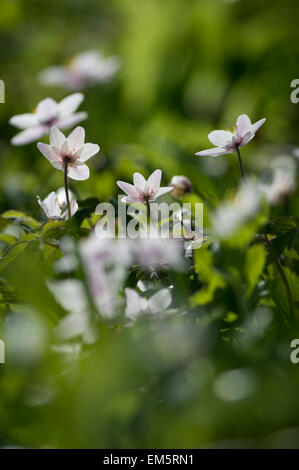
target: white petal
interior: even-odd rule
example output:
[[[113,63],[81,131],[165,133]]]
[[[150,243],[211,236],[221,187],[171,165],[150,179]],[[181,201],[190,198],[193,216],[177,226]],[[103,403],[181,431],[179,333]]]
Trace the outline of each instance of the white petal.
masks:
[[[146,181],[144,177],[140,173],[136,172],[135,172],[133,176],[134,185],[142,190],[144,190],[146,183]]]
[[[78,126],[73,130],[69,136],[68,135],[67,142],[68,148],[72,154],[76,153],[77,151],[83,147],[85,139],[85,131],[83,127]]]
[[[220,130],[216,130],[209,133],[208,137],[211,143],[219,147],[224,147],[232,141],[233,135],[230,131]]]
[[[43,100],[38,104],[36,111],[38,118],[41,122],[45,122],[49,121],[58,115],[58,106],[56,102],[56,101],[51,98],[47,98]]]
[[[43,204],[44,212],[48,219],[59,217],[61,216],[61,211],[58,204],[57,196],[54,190],[44,199]]]
[[[75,93],[71,95],[70,95],[62,100],[58,105],[59,109],[59,113],[61,117],[64,117],[69,116],[75,112],[84,99],[84,95],[81,93]]]
[[[125,313],[127,317],[133,320],[137,318],[139,314],[146,310],[147,305],[147,301],[140,296],[139,295],[136,291],[130,288],[126,288],[125,290],[126,300],[126,309]]]
[[[64,144],[66,140],[66,138],[62,132],[55,126],[50,129],[50,140],[51,146],[55,147],[56,149],[60,150]]]
[[[147,186],[149,190],[154,190],[152,191],[157,192],[159,188],[161,182],[162,172],[160,169],[157,169],[151,174],[147,181]]]
[[[128,196],[124,196],[121,200],[121,202],[126,203],[137,203],[144,202],[138,197],[140,196],[132,197]]]
[[[38,125],[38,119],[37,114],[25,113],[26,114],[22,114],[14,116],[9,120],[9,123],[14,126],[21,129],[25,129],[29,127],[33,127]]]
[[[233,153],[232,150],[227,150],[222,148],[218,148],[216,147],[210,149],[198,152],[194,155],[199,156],[210,156],[215,157],[224,155],[228,154]]]
[[[83,164],[76,167],[74,167],[70,166],[68,169],[68,176],[73,179],[76,180],[85,180],[89,178],[89,169],[87,165]]]
[[[58,204],[63,207],[66,206],[66,196],[65,189],[63,186],[56,191],[57,198],[58,200]],[[74,194],[69,190],[68,192],[70,201],[74,200]]]
[[[73,200],[70,204],[71,217],[73,217],[78,210],[78,205],[77,201]],[[69,219],[68,210],[67,208],[62,215],[62,218],[66,220],[68,220]]]
[[[77,124],[81,122],[86,119],[87,119],[88,115],[86,112],[81,112],[68,116],[64,116],[58,119],[57,124],[57,126],[63,129],[67,128],[72,127]]]
[[[138,197],[138,194],[135,187],[131,184],[121,181],[117,181],[117,184],[128,196],[133,198]]]
[[[159,189],[155,195],[155,198],[157,198],[173,190],[173,187],[163,187],[159,188]]]
[[[260,120],[253,124],[252,125],[252,129],[253,133],[256,133],[263,124],[265,123],[266,119],[267,118],[264,118]]]
[[[35,127],[29,128],[19,133],[12,138],[11,143],[16,146],[21,145],[27,144],[33,142],[37,140],[44,135],[47,131],[47,129],[43,126],[39,126]]]
[[[149,298],[148,302],[150,309],[152,313],[158,313],[163,311],[166,310],[171,303],[172,301],[171,295],[168,289],[167,290],[166,288],[161,290]]]
[[[236,124],[236,134],[241,138],[248,134],[252,130],[252,126],[251,122],[249,118],[246,114],[243,114],[238,117]]]
[[[93,156],[99,152],[100,148],[97,144],[87,143],[86,145],[85,143],[79,157],[80,161],[84,163],[86,161]]]
[[[39,150],[49,161],[53,166],[54,168],[58,169],[62,169],[63,167],[63,162],[61,158],[55,153],[53,149],[50,145],[39,142],[37,146]]]

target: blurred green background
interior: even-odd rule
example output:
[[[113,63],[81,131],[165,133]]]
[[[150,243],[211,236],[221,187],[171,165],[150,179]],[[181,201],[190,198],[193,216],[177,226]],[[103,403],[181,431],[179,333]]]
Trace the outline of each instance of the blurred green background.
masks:
[[[6,104],[0,104],[0,210],[16,209],[41,218],[35,195],[44,196],[63,185],[63,174],[54,170],[33,144],[17,148],[11,146],[10,140],[17,130],[7,123],[11,116],[33,110],[40,100],[48,96],[60,100],[69,93],[63,89],[42,87],[36,77],[47,66],[65,63],[74,55],[89,49],[98,49],[106,55],[118,55],[122,62],[122,69],[111,82],[86,89],[81,109],[90,113],[84,125],[88,140],[101,145],[101,154],[90,161],[91,177],[76,186],[82,198],[93,196],[105,201],[118,194],[116,183],[118,179],[130,181],[135,170],[147,176],[156,168],[162,168],[164,185],[176,174],[189,176],[200,199],[213,208],[239,181],[239,171],[235,157],[199,159],[194,156],[194,152],[211,147],[206,135],[215,128],[232,128],[238,115],[246,112],[253,122],[266,116],[267,122],[255,139],[242,153],[246,171],[259,174],[267,170],[274,156],[291,155],[294,147],[298,146],[299,106],[290,102],[290,82],[299,76],[299,4],[297,0],[163,0],[60,0],[2,0],[0,19],[0,77],[6,85]],[[218,317],[230,302],[230,290],[213,311],[214,323],[202,313],[201,321],[194,324],[192,315],[184,322],[175,318],[157,327],[142,324],[133,331],[126,330],[119,335],[104,328],[97,349],[74,358],[74,353],[62,363],[58,353],[46,351],[52,337],[47,328],[52,310],[59,309],[39,280],[51,272],[50,267],[39,264],[27,253],[27,262],[16,266],[23,275],[24,285],[20,286],[36,308],[45,313],[45,318],[31,311],[28,315],[33,318],[32,340],[19,348],[32,346],[35,359],[0,364],[0,444],[47,447],[281,447],[299,447],[298,367],[289,362],[289,341],[296,337],[296,332],[285,332],[274,326],[266,340],[262,330],[271,323],[266,313],[260,317],[266,322],[263,328],[253,316],[252,335],[242,341],[243,326],[233,333],[232,341],[219,340]],[[298,207],[298,198],[293,197],[290,209],[294,216]],[[39,298],[32,300],[39,289]]]

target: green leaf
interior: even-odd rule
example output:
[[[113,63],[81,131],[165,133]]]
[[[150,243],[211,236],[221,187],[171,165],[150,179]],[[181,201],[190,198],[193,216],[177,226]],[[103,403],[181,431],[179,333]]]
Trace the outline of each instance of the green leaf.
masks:
[[[225,287],[225,282],[222,276],[213,267],[213,257],[212,252],[208,250],[208,246],[204,246],[199,250],[195,250],[194,256],[195,264],[195,270],[197,274],[200,281],[203,285],[201,289],[191,297],[191,303],[193,306],[206,304],[212,301],[215,291],[219,288]]]
[[[59,239],[65,234],[67,230],[66,223],[62,221],[55,221],[51,220],[44,225],[41,232],[41,235],[44,240],[49,239]]]
[[[29,216],[28,216],[22,212],[13,210],[8,210],[10,211],[7,211],[2,214],[2,218],[13,221],[19,224],[24,225],[28,227],[33,230],[39,228],[41,224],[41,222],[40,222]]]
[[[247,249],[246,253],[245,264],[245,275],[247,279],[248,283],[248,292],[250,293],[259,280],[261,274],[262,274],[265,263],[266,255],[266,250],[262,244],[256,244]]]

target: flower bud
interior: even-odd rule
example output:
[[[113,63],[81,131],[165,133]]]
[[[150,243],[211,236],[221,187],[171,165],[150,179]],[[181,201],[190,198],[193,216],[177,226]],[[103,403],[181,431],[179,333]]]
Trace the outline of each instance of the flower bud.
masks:
[[[193,191],[192,183],[191,182],[187,177],[183,176],[174,176],[169,184],[169,186],[173,186],[172,195],[178,198],[182,197],[185,193],[189,193]]]

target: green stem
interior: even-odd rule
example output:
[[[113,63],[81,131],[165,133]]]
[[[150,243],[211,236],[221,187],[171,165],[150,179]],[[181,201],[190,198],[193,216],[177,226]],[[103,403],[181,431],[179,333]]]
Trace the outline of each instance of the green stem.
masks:
[[[68,215],[70,220],[71,218],[71,212],[69,196],[68,183],[68,172],[67,174],[68,166],[68,162],[69,161],[65,160],[64,175],[64,180],[65,192],[67,205]]]
[[[242,163],[242,161],[239,147],[237,145],[236,147],[236,152],[238,157],[238,161],[241,174],[241,175],[244,181],[246,178],[246,177]]]

